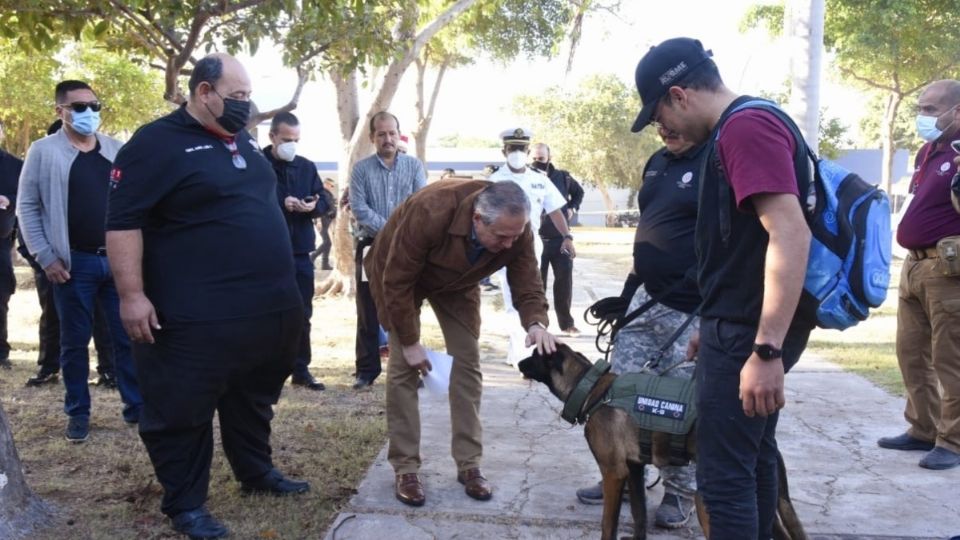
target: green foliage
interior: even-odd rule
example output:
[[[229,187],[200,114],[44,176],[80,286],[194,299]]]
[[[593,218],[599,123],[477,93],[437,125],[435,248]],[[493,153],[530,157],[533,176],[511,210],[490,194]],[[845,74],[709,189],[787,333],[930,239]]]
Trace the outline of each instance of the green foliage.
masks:
[[[106,107],[101,114],[103,121],[102,132],[122,136],[169,110],[162,98],[162,81],[159,74],[131,61],[129,56],[113,53],[89,43],[69,43],[56,55],[46,52],[40,53],[22,48],[15,38],[0,40],[0,77],[4,82],[0,87],[0,115],[6,127],[6,149],[17,155],[23,155],[30,142],[44,135],[48,126],[55,120],[53,90],[58,81],[68,78],[75,78],[87,81],[97,92]]]
[[[469,10],[455,24],[467,38],[471,49],[484,51],[494,59],[505,62],[523,55],[529,58],[541,56],[548,57],[555,55],[564,35],[565,28],[574,13],[570,0],[542,0],[535,2],[524,0],[489,0],[479,2]]]
[[[301,66],[309,72],[338,70],[344,73],[367,66],[385,66],[399,53],[401,45],[392,31],[401,19],[406,3],[401,0],[307,0],[302,3],[301,10],[287,10],[288,21],[273,27],[271,37],[284,48],[284,63],[289,66]]]
[[[835,159],[839,157],[843,150],[851,148],[854,142],[847,135],[848,130],[838,118],[834,117],[827,118],[824,111],[822,109],[819,118],[819,155],[824,158],[831,159]]]
[[[919,91],[905,97],[898,110],[894,125],[893,135],[894,133],[893,148],[907,149],[914,154],[922,146],[923,142],[917,135],[915,119],[916,113],[916,102]],[[886,96],[878,92],[874,92],[868,103],[868,111],[865,117],[860,121],[861,143],[864,147],[874,148],[880,148],[882,144],[882,130],[886,104]]]
[[[784,17],[785,7],[782,1],[776,4],[759,4],[749,7],[747,11],[742,18],[739,25],[739,32],[744,33],[752,29],[762,29],[772,37],[779,37],[782,33],[784,22]]]
[[[129,56],[111,52],[91,44],[85,44],[72,49],[69,64],[64,71],[64,78],[76,78],[87,81],[96,91],[104,104],[102,131],[116,135],[129,134],[140,126],[170,111],[170,105],[163,100],[163,82],[159,72],[144,67],[142,62],[132,62]]]
[[[825,45],[836,54],[835,61],[845,78],[902,95],[915,91],[935,79],[955,77],[960,71],[960,0],[826,0]]]
[[[652,129],[646,129],[638,135],[629,131],[640,108],[639,98],[634,90],[613,75],[596,75],[584,81],[577,89],[565,90],[560,87],[551,87],[541,94],[520,96],[514,100],[515,114],[528,120],[537,134],[537,139],[548,143],[557,159],[558,166],[570,170],[577,178],[590,184],[637,189],[642,181],[643,163],[661,144]]]
[[[54,104],[53,91],[57,74],[61,68],[60,63],[53,59],[49,55],[25,52],[15,39],[1,39],[0,44],[0,78],[3,82],[0,86],[0,117],[3,121],[5,135],[4,146],[12,154],[22,156],[29,142],[43,135],[47,127],[54,119]]]

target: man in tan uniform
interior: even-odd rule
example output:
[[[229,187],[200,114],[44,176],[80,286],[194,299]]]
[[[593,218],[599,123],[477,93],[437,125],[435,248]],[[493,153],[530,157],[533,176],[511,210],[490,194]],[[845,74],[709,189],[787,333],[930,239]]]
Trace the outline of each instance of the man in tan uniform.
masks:
[[[520,186],[512,182],[467,181],[454,183],[440,182],[422,189],[397,208],[378,235],[364,263],[381,323],[389,332],[390,354],[386,388],[386,399],[389,445],[388,458],[396,473],[396,497],[406,505],[421,506],[426,498],[418,473],[420,466],[420,423],[417,391],[418,375],[432,368],[420,340],[419,310],[424,300],[429,300],[442,330],[448,353],[454,358],[450,379],[449,396],[452,430],[452,454],[458,466],[458,481],[465,485],[466,494],[478,500],[489,500],[493,491],[480,471],[482,451],[482,429],[479,418],[482,384],[478,341],[480,326],[479,281],[505,266],[513,300],[527,335],[527,345],[536,345],[541,352],[553,353],[558,340],[546,331],[548,307],[540,279],[538,262],[533,251],[533,237],[528,220],[529,202]]]

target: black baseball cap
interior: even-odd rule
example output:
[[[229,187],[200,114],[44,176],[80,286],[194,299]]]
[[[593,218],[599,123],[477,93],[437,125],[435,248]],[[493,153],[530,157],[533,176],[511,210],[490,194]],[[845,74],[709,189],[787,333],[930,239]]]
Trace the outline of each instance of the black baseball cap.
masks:
[[[659,101],[671,86],[675,86],[700,65],[712,57],[712,51],[704,49],[699,40],[682,37],[667,40],[651,48],[638,63],[635,74],[636,86],[642,102],[642,108],[632,127],[631,132],[639,132],[649,124]]]

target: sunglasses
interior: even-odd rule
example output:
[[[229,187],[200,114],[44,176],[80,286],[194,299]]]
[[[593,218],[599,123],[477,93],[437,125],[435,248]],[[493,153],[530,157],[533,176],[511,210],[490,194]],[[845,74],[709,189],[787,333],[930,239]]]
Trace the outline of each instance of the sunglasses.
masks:
[[[98,112],[102,109],[102,104],[98,101],[93,101],[91,102],[74,102],[67,104],[61,104],[62,107],[68,107],[75,112],[82,113],[86,111],[88,107],[94,112]]]

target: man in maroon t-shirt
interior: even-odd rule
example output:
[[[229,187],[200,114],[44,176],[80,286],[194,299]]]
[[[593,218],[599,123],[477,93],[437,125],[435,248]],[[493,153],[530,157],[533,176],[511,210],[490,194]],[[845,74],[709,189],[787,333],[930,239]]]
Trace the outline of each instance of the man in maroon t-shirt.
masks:
[[[928,452],[918,461],[921,467],[938,470],[960,466],[960,272],[950,267],[940,256],[960,247],[960,216],[951,203],[951,180],[957,171],[950,142],[960,137],[960,81],[942,80],[930,84],[918,97],[917,133],[927,142],[918,152],[910,187],[911,199],[897,230],[897,242],[909,251],[903,266],[899,288],[897,343],[897,357],[907,392],[907,401],[904,415],[910,427],[904,434],[878,439],[878,446],[898,450],[923,450]]]
[[[702,297],[697,389],[698,488],[709,514],[712,538],[771,538],[777,498],[777,454],[775,432],[779,409],[784,406],[784,376],[805,348],[812,324],[794,317],[802,289],[811,236],[800,203],[793,159],[796,142],[783,124],[769,112],[755,110],[731,111],[752,98],[739,96],[724,86],[710,53],[697,40],[676,37],[652,48],[638,63],[635,79],[643,107],[632,129],[636,132],[653,122],[695,143],[707,143],[708,163],[701,181],[695,237],[698,257],[698,283]]]

